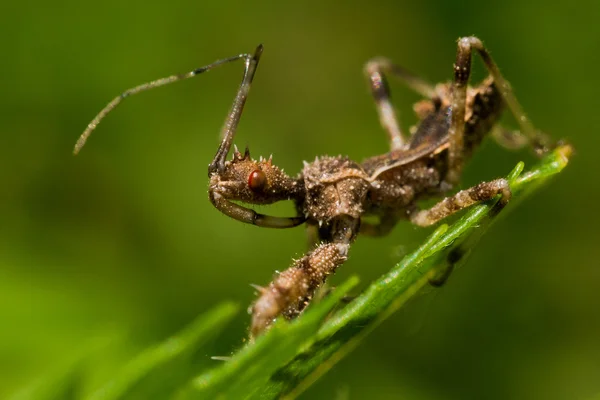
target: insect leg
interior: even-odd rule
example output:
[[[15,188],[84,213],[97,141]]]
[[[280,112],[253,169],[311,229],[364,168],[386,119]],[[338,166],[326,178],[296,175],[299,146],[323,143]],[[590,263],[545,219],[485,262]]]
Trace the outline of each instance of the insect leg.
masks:
[[[502,178],[491,181],[481,183],[471,188],[460,191],[453,196],[444,199],[429,209],[425,210],[417,210],[411,213],[409,217],[412,223],[419,226],[429,226],[455,213],[476,203],[494,198],[497,195],[502,195],[498,203],[501,208],[507,204],[511,197],[511,192],[507,179]]]
[[[391,95],[385,74],[390,74],[404,82],[410,88],[428,98],[434,96],[435,92],[434,87],[417,76],[394,64],[388,58],[378,57],[367,62],[364,68],[364,72],[369,82],[372,94],[375,101],[381,124],[389,136],[391,150],[399,149],[405,146],[406,141],[404,137],[396,114],[390,100]]]
[[[511,150],[515,150],[520,149],[529,144],[529,140],[523,135],[518,131],[509,130],[498,123],[491,131],[491,135],[497,143],[506,148]]]
[[[209,199],[214,206],[220,211],[226,215],[239,221],[262,227],[275,228],[281,229],[294,227],[304,223],[306,219],[303,217],[276,217],[258,213],[251,209],[239,205],[226,199],[216,190],[209,188]]]
[[[459,243],[447,254],[444,264],[437,268],[436,273],[428,279],[431,286],[438,287],[443,286],[452,273],[457,264],[466,258],[470,251],[479,240],[486,230],[486,226],[490,225],[498,214],[503,210],[506,203],[505,201],[498,201],[493,207],[478,224],[479,229],[468,236],[466,240]]]
[[[482,44],[481,40],[475,37],[464,37],[458,40],[459,53],[464,57],[471,58],[471,49],[475,49],[482,59],[489,73],[494,80],[495,84],[499,89],[503,99],[518,123],[521,132],[528,140],[535,152],[540,155],[545,153],[552,149],[555,145],[551,139],[536,129],[524,111],[517,99],[508,81],[504,78],[499,69],[486,48]],[[457,73],[456,66],[455,67],[455,74]]]
[[[471,71],[471,46],[465,46],[461,38],[458,43],[456,59],[454,66],[454,79],[450,101],[451,117],[450,126],[448,134],[449,138],[448,161],[448,171],[446,179],[449,183],[454,184],[459,182],[464,162],[464,141],[465,121],[466,105],[467,87]]]
[[[436,287],[440,287],[444,285],[454,270],[455,264],[452,260],[452,252],[445,260],[447,264],[442,267],[439,271],[437,271],[435,275],[428,280],[430,285]]]

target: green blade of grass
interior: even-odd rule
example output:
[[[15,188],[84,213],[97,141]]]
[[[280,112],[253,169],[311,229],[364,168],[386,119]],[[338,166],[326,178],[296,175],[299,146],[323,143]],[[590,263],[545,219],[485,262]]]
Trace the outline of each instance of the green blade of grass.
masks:
[[[207,340],[217,334],[237,311],[237,305],[225,304],[201,316],[178,335],[144,351],[121,369],[113,379],[91,394],[90,399],[101,400],[144,398],[211,399],[249,399],[294,398],[324,374],[353,349],[374,329],[391,314],[401,307],[443,269],[465,257],[493,222],[500,209],[494,200],[470,208],[463,216],[450,226],[441,224],[417,250],[407,256],[386,274],[371,284],[364,292],[345,307],[333,313],[342,298],[359,280],[354,276],[317,304],[311,304],[301,317],[291,322],[280,320],[267,332],[238,351],[226,362],[192,379],[200,369],[191,365],[190,358]],[[516,204],[565,167],[571,151],[570,147],[564,145],[548,155],[530,171],[522,173],[523,164],[519,163],[508,177],[513,195],[507,209],[513,208]],[[70,372],[26,392],[25,398],[53,399],[61,396],[74,398],[83,371],[78,363]]]
[[[353,287],[358,283],[358,278],[352,277],[329,295],[320,303],[312,305],[303,313],[302,317],[290,323],[281,320],[274,324],[270,330],[242,349],[223,365],[194,379],[186,388],[179,393],[178,399],[210,399],[223,398],[240,399],[255,398],[261,394],[270,378],[277,369],[291,360],[312,342],[323,320],[348,292]]]
[[[216,336],[238,311],[238,306],[231,303],[224,303],[200,316],[181,332],[161,343],[145,350],[122,368],[114,379],[108,382],[88,397],[89,400],[111,400],[137,397],[144,398],[157,392],[152,386],[157,386],[155,380],[159,379],[160,392],[165,393],[172,392],[177,386],[190,379],[193,374],[190,370],[189,359],[203,344]],[[149,379],[151,375],[154,379]]]
[[[499,208],[491,201],[474,206],[461,218],[449,228],[445,225],[440,226],[419,249],[407,256],[387,274],[376,281],[360,296],[326,322],[317,334],[313,345],[297,355],[295,359],[275,373],[263,391],[263,398],[278,398],[284,396],[294,398],[325,373],[337,362],[358,345],[363,338],[392,313],[402,306],[408,299],[428,283],[429,278],[434,276],[438,268],[446,266],[448,255],[455,250],[460,254],[467,252],[484,233],[490,225]],[[508,177],[513,195],[509,208],[514,205],[564,168],[572,151],[569,146],[563,146],[548,155],[531,170],[520,175],[524,165],[520,162]]]
[[[77,364],[71,366],[65,370],[58,374],[52,374],[43,377],[34,382],[29,383],[26,387],[9,396],[9,400],[66,400],[77,399],[82,380],[81,365]]]

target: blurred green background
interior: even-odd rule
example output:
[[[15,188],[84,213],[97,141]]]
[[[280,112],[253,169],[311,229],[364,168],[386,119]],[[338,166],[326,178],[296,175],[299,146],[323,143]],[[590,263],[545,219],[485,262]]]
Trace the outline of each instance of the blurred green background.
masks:
[[[598,261],[599,129],[597,90],[600,83],[600,2],[507,1],[499,2],[374,1],[368,2],[172,2],[123,1],[83,2],[69,0],[58,2],[5,2],[0,8],[1,57],[0,73],[0,399],[83,356],[90,386],[100,381],[136,351],[179,330],[201,312],[228,298],[246,306],[255,298],[249,283],[263,284],[305,250],[303,229],[277,231],[245,225],[220,214],[208,201],[206,167],[217,149],[218,133],[240,79],[242,64],[231,65],[198,78],[130,98],[103,122],[79,157],[71,156],[72,145],[87,123],[110,99],[128,87],[169,74],[183,71],[265,44],[265,51],[235,143],[249,144],[254,156],[274,154],[274,162],[294,174],[317,154],[346,154],[358,160],[386,151],[387,143],[361,72],[369,57],[385,55],[434,82],[450,79],[457,37],[474,34],[484,40],[536,125],[556,138],[568,138],[578,151],[571,165],[551,184],[507,213],[444,287],[421,296],[377,329],[360,347],[307,392],[304,398],[327,399],[338,396],[353,398],[496,399],[585,399],[600,393],[600,266]],[[358,273],[363,286],[387,270],[431,232],[404,223],[384,239],[359,238],[334,282]],[[519,161],[536,162],[528,152],[509,153],[490,141],[479,151],[466,170],[464,186],[505,174]],[[243,312],[205,355],[227,355],[242,344],[249,318]],[[391,86],[405,128],[415,121],[410,105],[418,98],[396,83]],[[287,214],[291,205],[260,210]],[[484,76],[478,60],[475,77]]]

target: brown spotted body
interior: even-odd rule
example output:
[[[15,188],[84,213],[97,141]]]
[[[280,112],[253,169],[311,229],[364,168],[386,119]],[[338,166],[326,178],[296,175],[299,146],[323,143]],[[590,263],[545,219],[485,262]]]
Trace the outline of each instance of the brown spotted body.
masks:
[[[322,156],[305,165],[298,177],[290,177],[268,159],[253,160],[247,148],[243,156],[235,147],[231,161],[227,159],[263,48],[261,44],[253,54],[242,54],[224,59],[182,75],[177,75],[144,84],[128,90],[109,103],[88,126],[76,144],[75,152],[79,151],[100,120],[127,96],[152,88],[195,76],[234,60],[244,60],[245,67],[243,79],[223,128],[222,141],[208,169],[210,201],[219,211],[242,222],[269,228],[290,228],[306,223],[309,236],[309,251],[284,271],[277,274],[269,285],[257,288],[259,296],[252,306],[251,338],[265,331],[277,317],[293,318],[302,312],[318,287],[346,261],[349,247],[359,234],[374,236],[386,235],[399,220],[406,219],[419,226],[428,226],[478,202],[500,196],[499,206],[506,205],[511,195],[509,184],[504,178],[481,183],[443,199],[429,209],[421,210],[418,205],[419,200],[446,193],[458,184],[464,163],[488,133],[506,147],[516,148],[528,143],[539,155],[554,147],[553,142],[533,127],[508,84],[480,40],[474,37],[463,37],[458,42],[453,82],[432,85],[384,58],[375,58],[366,64],[365,71],[381,122],[390,142],[390,152],[357,163],[345,157]],[[403,132],[391,103],[386,74],[396,77],[425,98],[413,107],[420,121],[407,135]],[[296,204],[297,215],[290,217],[276,217],[260,214],[238,203],[269,204],[282,200],[291,200]],[[490,75],[477,86],[468,87],[473,50],[479,54]],[[509,109],[517,121],[521,132],[511,132],[499,126],[498,119],[505,108]],[[375,216],[379,221],[375,224],[365,221],[365,216]]]

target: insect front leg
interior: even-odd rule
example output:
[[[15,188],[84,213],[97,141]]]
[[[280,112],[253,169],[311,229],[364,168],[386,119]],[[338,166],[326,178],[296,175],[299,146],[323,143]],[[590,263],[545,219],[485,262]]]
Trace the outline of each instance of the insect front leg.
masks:
[[[262,214],[256,212],[252,209],[244,207],[230,201],[229,201],[220,194],[217,189],[210,187],[209,190],[209,199],[214,206],[224,214],[239,221],[250,224],[263,227],[282,229],[295,227],[305,222],[305,218],[299,216],[297,217],[279,217]]]
[[[390,91],[385,74],[390,74],[399,79],[412,89],[425,97],[430,98],[434,96],[435,90],[432,85],[399,66],[394,64],[388,58],[378,57],[367,62],[364,68],[364,72],[369,82],[372,95],[375,101],[381,124],[388,134],[390,141],[391,150],[396,150],[405,147],[406,141],[401,129],[398,118],[390,101]]]

